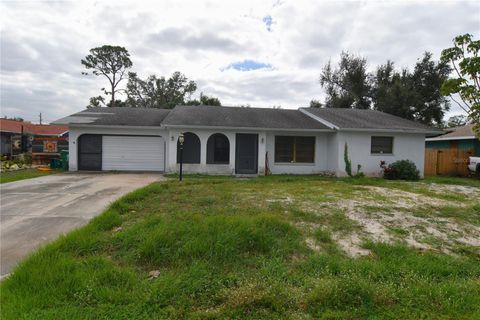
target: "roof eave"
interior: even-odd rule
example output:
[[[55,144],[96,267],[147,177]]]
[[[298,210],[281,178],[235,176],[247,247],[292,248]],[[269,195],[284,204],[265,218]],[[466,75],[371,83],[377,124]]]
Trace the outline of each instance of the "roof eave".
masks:
[[[331,129],[316,129],[294,128],[274,128],[252,127],[248,127],[226,126],[211,126],[189,125],[172,125],[164,124],[163,126],[168,129],[168,128],[191,129],[205,129],[228,130],[234,130],[257,131],[285,131],[308,132],[335,132]]]
[[[464,136],[450,137],[446,137],[443,136],[439,137],[427,138],[426,141],[443,141],[460,140],[467,140],[476,139],[476,137],[474,136]]]
[[[432,130],[428,130],[406,129],[400,129],[380,128],[339,128],[338,131],[348,131],[369,132],[390,132],[401,133],[422,134],[439,134],[443,133],[440,131]]]
[[[19,134],[22,132],[20,131],[12,131],[4,130],[0,130],[0,133],[4,133],[15,134]]]
[[[90,127],[97,128],[123,128],[142,129],[165,129],[165,127],[161,126],[162,125],[152,126],[143,126],[123,125],[109,125],[101,124],[103,125],[97,124],[76,123],[73,123],[68,126],[71,128],[92,128]]]

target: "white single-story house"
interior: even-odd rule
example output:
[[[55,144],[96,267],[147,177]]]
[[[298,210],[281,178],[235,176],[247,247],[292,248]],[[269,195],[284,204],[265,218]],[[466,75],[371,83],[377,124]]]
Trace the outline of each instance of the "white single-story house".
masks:
[[[338,176],[346,175],[344,157],[345,143],[355,173],[357,165],[361,165],[361,171],[368,175],[378,175],[380,171],[380,161],[392,162],[406,158],[413,161],[423,176],[425,141],[426,136],[440,134],[440,130],[378,111],[353,109],[313,108],[302,108],[295,110],[260,108],[197,106],[178,106],[171,110],[138,108],[90,108],[56,121],[57,124],[68,124],[70,133],[69,142],[69,167],[71,171],[83,170],[158,171],[170,173],[179,171],[179,134],[184,134],[183,155],[183,171],[193,173],[228,174],[264,174],[267,170],[273,174],[311,174],[332,173]]]

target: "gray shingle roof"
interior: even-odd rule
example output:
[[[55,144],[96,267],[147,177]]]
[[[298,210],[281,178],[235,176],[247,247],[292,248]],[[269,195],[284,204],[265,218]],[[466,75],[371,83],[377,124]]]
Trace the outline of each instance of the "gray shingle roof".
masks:
[[[439,134],[441,130],[378,111],[370,110],[323,108],[303,108],[299,110],[260,108],[226,107],[208,106],[177,106],[173,110],[149,108],[106,107],[90,108],[58,120],[53,124],[79,124],[129,126],[154,126],[213,127],[252,128],[294,130],[331,130],[328,123],[332,124],[340,129],[365,130],[387,130]],[[327,125],[304,113],[305,111],[328,122]]]
[[[370,129],[379,130],[383,129],[388,130],[429,133],[443,132],[439,129],[427,126],[419,123],[382,112],[374,110],[348,109],[340,108],[301,108],[317,117],[318,117],[327,121],[340,129]]]
[[[249,128],[282,129],[299,129],[322,130],[328,130],[328,127],[297,110],[261,108],[228,107],[206,106],[177,106],[172,111],[165,119],[162,124],[166,126],[175,126],[226,127]]]
[[[112,107],[97,107],[87,109],[56,121],[53,123],[60,124],[80,124],[103,125],[113,125],[136,126],[159,126],[171,110],[162,109],[144,108]]]

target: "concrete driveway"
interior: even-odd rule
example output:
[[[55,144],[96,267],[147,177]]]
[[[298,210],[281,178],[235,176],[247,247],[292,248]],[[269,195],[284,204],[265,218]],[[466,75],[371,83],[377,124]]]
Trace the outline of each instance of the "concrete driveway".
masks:
[[[16,264],[24,257],[43,244],[58,237],[59,235],[86,224],[93,217],[101,213],[110,202],[131,191],[163,178],[159,173],[65,173],[8,183],[0,185],[0,223],[0,272],[1,278],[9,273]]]

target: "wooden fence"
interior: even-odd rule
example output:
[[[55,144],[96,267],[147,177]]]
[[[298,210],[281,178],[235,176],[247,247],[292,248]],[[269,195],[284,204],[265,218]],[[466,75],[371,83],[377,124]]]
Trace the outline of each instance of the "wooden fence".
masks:
[[[455,148],[449,149],[425,149],[425,175],[438,175],[461,176],[468,176],[468,167],[467,169],[468,158],[473,155],[474,151],[473,149],[462,150]]]

